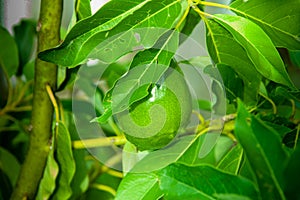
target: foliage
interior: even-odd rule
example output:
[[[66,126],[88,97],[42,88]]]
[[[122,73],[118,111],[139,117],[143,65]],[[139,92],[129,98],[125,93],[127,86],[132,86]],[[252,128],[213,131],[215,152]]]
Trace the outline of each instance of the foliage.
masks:
[[[299,141],[300,125],[300,67],[300,4],[299,0],[282,1],[278,0],[235,0],[228,5],[199,0],[111,0],[92,15],[89,0],[76,1],[74,9],[75,24],[70,24],[71,28],[61,44],[38,54],[38,59],[59,65],[58,90],[55,94],[48,92],[55,110],[52,127],[52,136],[49,140],[50,147],[43,175],[36,193],[36,199],[129,199],[133,200],[172,199],[254,199],[300,199],[299,187],[300,149]],[[34,75],[35,55],[36,23],[31,20],[24,20],[14,27],[12,36],[4,27],[0,27],[0,137],[0,199],[9,199],[16,184],[28,147],[30,134]],[[118,126],[117,114],[125,111],[138,102],[147,99],[152,86],[161,80],[172,62],[182,68],[186,81],[194,90],[205,85],[211,96],[207,97],[204,92],[194,98],[190,125],[182,129],[172,142],[164,148],[152,151],[140,151],[125,139],[124,134]],[[205,40],[205,54],[184,58],[177,56],[178,51],[191,36]],[[201,26],[205,28],[204,38],[197,32]],[[209,84],[200,78],[197,73],[209,79]],[[133,75],[121,80],[134,70]],[[223,89],[226,93],[226,99],[222,93]]]

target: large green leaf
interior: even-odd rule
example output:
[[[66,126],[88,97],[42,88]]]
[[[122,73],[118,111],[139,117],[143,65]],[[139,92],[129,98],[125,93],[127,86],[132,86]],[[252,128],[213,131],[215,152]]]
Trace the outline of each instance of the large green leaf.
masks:
[[[158,173],[160,177],[160,186],[162,190],[165,194],[164,199],[179,200],[183,199],[196,200],[200,199],[203,200],[226,199],[221,196],[228,194],[242,196],[251,199],[259,199],[257,191],[255,187],[250,181],[246,179],[241,177],[228,174],[220,171],[212,167],[204,165],[197,166],[191,167],[185,165],[177,164],[173,164],[162,170]]]
[[[280,56],[268,35],[257,25],[251,21],[245,18],[239,16],[235,16],[220,14],[216,14],[213,19],[220,24],[230,32],[234,38],[246,51],[248,56],[258,71],[265,77],[273,81],[293,88],[294,87],[285,69],[285,66]]]
[[[237,14],[245,17],[253,21],[262,27],[264,30],[270,37],[276,46],[296,50],[300,50],[300,11],[300,4],[299,0],[291,0],[287,1],[277,0],[252,0],[248,1],[242,0],[237,0],[230,5]]]
[[[156,174],[152,173],[140,173],[142,174],[129,173],[129,174],[125,176],[118,189],[117,192],[115,200],[122,200],[126,199],[135,200],[155,200],[162,196],[162,192],[160,191],[159,184],[159,178]]]
[[[139,52],[134,58],[130,67],[131,69],[126,75],[119,79],[115,86],[107,93],[104,99],[104,103],[105,109],[104,113],[98,118],[96,120],[101,123],[106,122],[109,117],[113,114],[115,114],[125,110],[136,101],[140,100],[148,95],[148,90],[151,85],[157,83],[163,74],[168,68],[170,64],[172,58],[176,51],[178,47],[179,39],[179,35],[177,31],[168,32],[160,38],[156,44],[153,49],[151,49]]]
[[[90,0],[76,0],[75,6],[76,16],[77,14],[77,19],[80,20],[84,19],[92,15],[91,7],[90,2]]]
[[[72,151],[72,146],[69,132],[68,130],[62,122],[59,122],[58,125],[57,129],[58,129],[56,138],[57,150],[57,161],[59,165],[59,174],[57,178],[57,189],[54,194],[54,199],[67,199],[72,196],[71,182],[75,173],[75,164]]]
[[[252,168],[256,175],[260,190],[263,199],[285,199],[283,191],[284,185],[284,181],[283,172],[288,158],[287,153],[283,150],[280,137],[276,131],[266,125],[260,120],[255,117],[250,115],[242,104],[243,103],[239,102],[238,113],[235,125],[235,133],[238,140],[241,144],[244,150]]]
[[[6,29],[0,26],[0,64],[6,72],[9,77],[10,77],[16,73],[19,65],[18,48],[14,39],[9,33]]]
[[[220,63],[225,64],[231,67],[243,80],[245,89],[244,98],[243,98],[245,102],[256,102],[258,91],[259,86],[261,79],[261,75],[258,73],[250,59],[248,57],[247,53],[244,49],[233,37],[224,27],[212,20],[206,20],[207,34],[207,47],[210,55],[213,60],[216,64]]]
[[[175,23],[183,11],[182,6],[187,7],[187,1],[173,0],[145,0],[130,1],[120,0],[112,0],[106,4],[94,15],[77,23],[70,32],[63,43],[59,47],[40,53],[39,56],[41,59],[65,66],[75,66],[83,62],[88,57],[93,58],[97,58],[106,62],[112,62],[121,56],[127,53],[141,48],[141,46],[145,48],[150,48],[165,31],[174,27]]]

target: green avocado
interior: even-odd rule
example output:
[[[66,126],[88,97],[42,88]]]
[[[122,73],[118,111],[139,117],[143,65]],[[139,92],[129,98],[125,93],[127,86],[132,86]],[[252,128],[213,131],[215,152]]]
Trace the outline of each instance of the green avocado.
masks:
[[[119,126],[123,131],[128,141],[135,145],[140,151],[147,150],[156,150],[165,147],[176,135],[180,128],[186,126],[189,121],[192,110],[192,106],[191,95],[187,84],[183,76],[179,71],[172,68],[169,68],[163,75],[158,83],[152,85],[152,86],[149,90],[149,95],[143,99],[134,103],[127,111],[124,111],[115,115]]]

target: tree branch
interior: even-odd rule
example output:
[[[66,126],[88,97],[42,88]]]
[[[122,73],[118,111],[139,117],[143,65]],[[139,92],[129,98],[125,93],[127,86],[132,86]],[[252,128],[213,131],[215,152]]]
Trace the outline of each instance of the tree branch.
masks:
[[[24,162],[21,169],[17,184],[13,193],[11,199],[33,199],[35,195],[46,164],[47,157],[50,149],[50,139],[52,135],[53,109],[52,105],[45,88],[47,84],[51,86],[54,91],[56,87],[57,77],[57,66],[53,64],[36,59],[35,68],[35,81],[34,86],[33,107],[31,120],[32,128],[30,135],[30,142],[28,151]],[[54,47],[59,43],[60,37],[60,29],[62,14],[63,0],[41,0],[40,17],[38,25],[38,52]]]

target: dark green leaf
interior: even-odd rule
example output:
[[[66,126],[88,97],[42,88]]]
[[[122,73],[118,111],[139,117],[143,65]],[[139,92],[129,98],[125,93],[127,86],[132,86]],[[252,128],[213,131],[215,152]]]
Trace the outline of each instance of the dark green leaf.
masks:
[[[38,54],[41,59],[65,66],[75,66],[83,62],[88,58],[97,58],[106,62],[113,62],[118,58],[127,53],[140,49],[140,47],[149,48],[154,45],[158,38],[167,30],[173,28],[177,19],[181,16],[182,8],[188,5],[186,1],[160,0],[140,0],[136,1],[112,0],[106,4],[94,15],[77,23],[72,29],[61,46]]]
[[[278,96],[281,98],[288,99],[292,99],[296,101],[300,102],[300,91],[290,91],[283,87],[277,87],[275,91],[275,94],[273,95]]]
[[[252,168],[256,175],[260,190],[263,199],[285,199],[283,191],[284,185],[283,171],[288,158],[287,153],[283,150],[280,137],[276,131],[266,125],[260,120],[249,114],[241,102],[239,102],[238,113],[235,125],[235,133],[238,140],[241,144],[250,162]]]
[[[261,80],[261,75],[258,73],[250,59],[248,57],[247,53],[244,49],[233,37],[226,29],[219,24],[212,20],[206,20],[207,34],[207,47],[210,55],[213,60],[216,64],[220,63],[225,64],[232,67],[233,69],[240,77],[243,80],[245,89],[244,98],[243,98],[245,102],[248,102],[253,105],[256,101],[258,90]]]
[[[59,174],[57,178],[57,189],[54,194],[54,199],[68,199],[72,194],[71,186],[71,182],[75,173],[75,164],[73,156],[70,135],[68,130],[63,123],[59,122],[57,128],[58,129],[56,138],[57,150],[57,159],[59,166]]]
[[[299,0],[291,0],[287,1],[275,0],[263,0],[265,1],[257,0],[246,1],[242,0],[236,0],[231,6],[234,12],[251,20],[260,25],[269,36],[277,47],[285,47],[289,49],[298,50],[300,49],[300,27],[297,25],[300,24],[300,4]]]
[[[20,169],[20,165],[18,161],[15,157],[15,156],[5,149],[1,147],[0,148],[0,169],[3,173],[7,175],[12,186],[15,186],[18,176]]]
[[[125,177],[119,186],[115,200],[122,200],[126,199],[135,200],[155,200],[162,196],[162,193],[159,188],[159,178],[156,174],[150,173],[130,173],[125,176]]]
[[[6,104],[8,99],[10,83],[9,84],[9,80],[6,73],[2,67],[0,63],[0,108],[4,107]]]
[[[300,175],[299,171],[300,167],[300,147],[299,142],[298,144],[290,159],[288,164],[284,172],[286,184],[285,192],[288,199],[299,200],[300,198],[300,191],[299,193],[300,184],[299,179],[300,181]]]
[[[14,26],[14,34],[16,42],[18,47],[19,53],[20,65],[19,63],[18,75],[22,74],[23,69],[22,69],[29,60],[33,52],[34,44],[34,40],[36,36],[36,23],[32,21],[28,20],[22,20],[19,25]]]
[[[91,7],[90,2],[90,0],[76,0],[75,7],[77,8],[75,8],[77,16],[77,19],[80,20],[81,20],[88,17],[92,15]]]
[[[278,83],[294,88],[294,86],[289,77],[287,73],[283,62],[280,56],[268,35],[257,25],[251,21],[245,18],[239,16],[235,16],[220,14],[216,14],[218,15],[214,15],[214,20],[218,23],[225,27],[232,35],[237,42],[244,48],[255,67],[257,71],[261,73],[266,78]]]
[[[0,64],[6,72],[9,77],[10,77],[16,73],[19,65],[18,48],[14,39],[9,33],[7,30],[0,26]]]
[[[160,177],[160,186],[165,194],[164,198],[168,200],[168,199],[175,200],[187,199],[192,200],[212,200],[217,199],[224,194],[238,195],[247,197],[250,199],[259,199],[257,191],[255,187],[251,182],[244,178],[224,173],[212,167],[203,165],[191,167],[185,165],[177,164],[173,164],[162,170],[158,173]]]
[[[290,51],[289,53],[291,60],[293,64],[300,68],[300,51],[299,50],[297,51]]]

